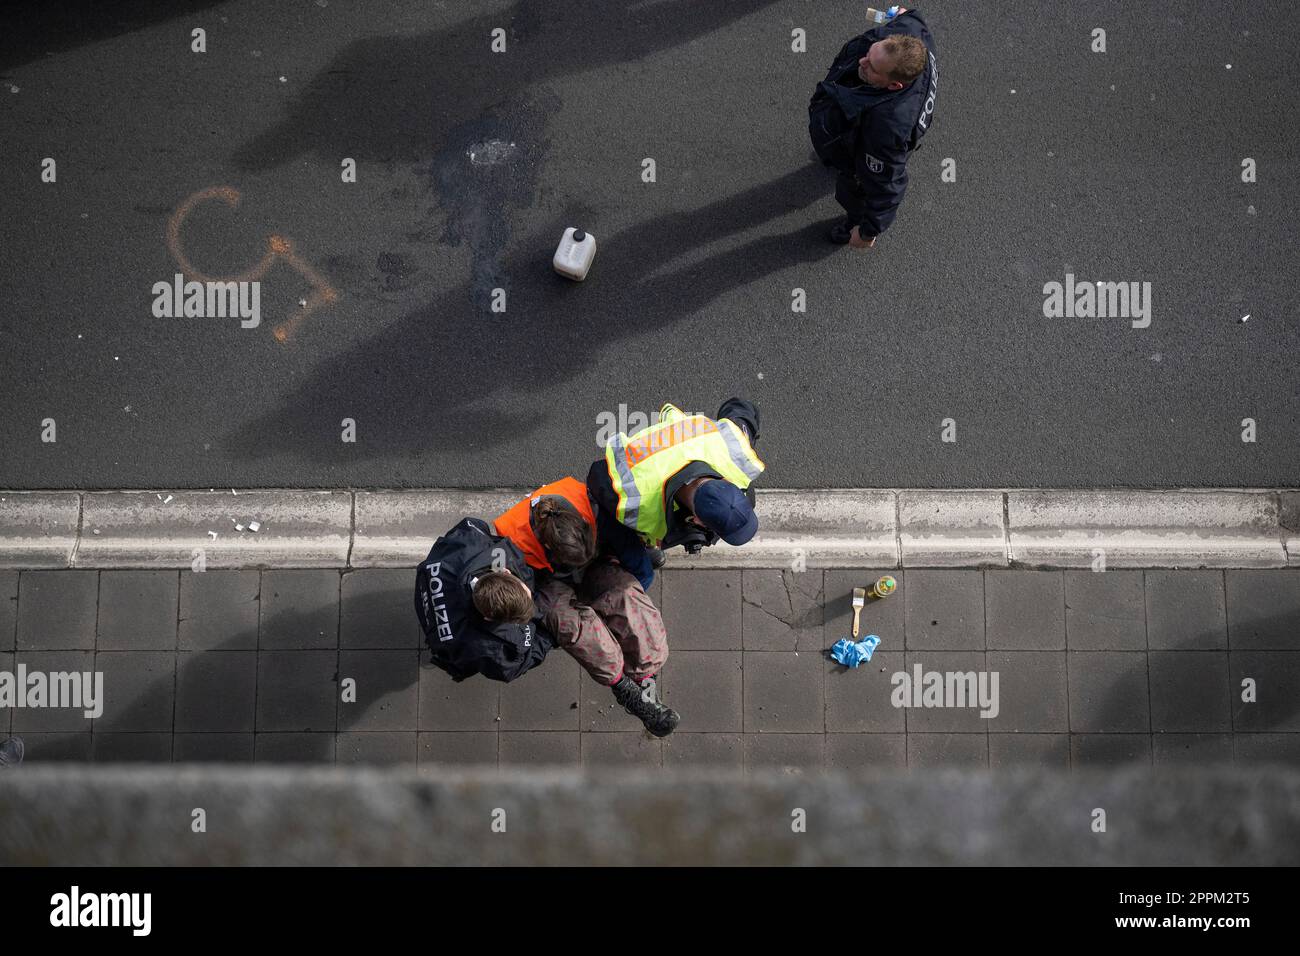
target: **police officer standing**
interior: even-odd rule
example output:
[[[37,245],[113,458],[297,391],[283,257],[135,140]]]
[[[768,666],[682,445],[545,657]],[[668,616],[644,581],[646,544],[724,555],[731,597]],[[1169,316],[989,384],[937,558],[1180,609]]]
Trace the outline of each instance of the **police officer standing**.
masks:
[[[836,199],[845,210],[846,219],[832,227],[828,236],[833,243],[861,248],[874,246],[876,238],[892,224],[907,188],[907,160],[932,125],[938,81],[938,69],[933,38],[919,12],[901,7],[899,13],[884,23],[849,41],[841,50],[824,80],[816,88],[809,105],[809,132],[815,151],[824,164],[837,170]]]

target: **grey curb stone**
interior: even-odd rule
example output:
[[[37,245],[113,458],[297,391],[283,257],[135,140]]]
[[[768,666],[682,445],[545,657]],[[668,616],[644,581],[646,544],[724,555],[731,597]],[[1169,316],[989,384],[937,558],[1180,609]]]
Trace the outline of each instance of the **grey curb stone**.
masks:
[[[995,491],[899,491],[899,532],[903,565],[907,567],[1005,567],[1009,564],[1003,512],[1004,495]]]
[[[897,497],[894,491],[846,489],[782,490],[757,490],[755,507],[760,517],[760,531],[749,543],[738,549],[721,542],[693,557],[677,549],[669,554],[669,566],[675,568],[789,568],[800,555],[807,568],[864,567],[899,567],[899,551],[896,519]]]
[[[1007,494],[1011,559],[1016,564],[1073,568],[1090,567],[1096,550],[1105,552],[1106,567],[1227,567],[1250,568],[1285,567],[1287,563],[1277,497],[1273,492],[1227,491],[1012,491]]]
[[[53,569],[70,567],[77,544],[81,496],[74,492],[0,492],[0,569]]]
[[[1300,566],[1300,492],[1283,492],[1279,494],[1280,520],[1283,530],[1283,541],[1288,557],[1288,563],[1292,566]]]
[[[692,557],[677,549],[667,555],[670,569],[740,569],[833,568],[1090,567],[1096,550],[1105,551],[1108,568],[1263,568],[1300,566],[1300,492],[1285,490],[1052,490],[771,489],[757,491],[760,533],[741,549],[721,543]],[[491,520],[526,494],[526,489],[455,490],[252,490],[215,491],[0,492],[0,568],[189,568],[199,548],[209,569],[300,568],[410,568],[426,555],[433,540],[468,514]],[[235,527],[259,521],[258,533]]]
[[[352,495],[348,492],[312,491],[248,491],[236,493],[227,491],[127,492],[86,493],[83,497],[82,534],[74,562],[75,567],[112,568],[190,568],[196,548],[202,550],[207,569],[298,567],[343,567],[347,561],[351,530]],[[260,523],[257,533],[247,529],[251,521]]]
[[[436,490],[382,491],[356,491],[355,496],[355,527],[350,566],[354,568],[412,568],[427,555],[435,539],[468,515],[491,521],[525,496],[531,489],[495,489],[484,491]]]

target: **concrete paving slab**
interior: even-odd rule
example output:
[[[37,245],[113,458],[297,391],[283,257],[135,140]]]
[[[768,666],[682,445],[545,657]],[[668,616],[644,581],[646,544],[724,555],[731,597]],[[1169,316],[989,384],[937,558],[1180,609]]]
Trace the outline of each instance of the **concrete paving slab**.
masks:
[[[827,770],[854,771],[875,768],[902,769],[906,767],[906,736],[902,734],[876,733],[827,733],[825,748]]]
[[[292,570],[268,570],[262,572],[259,628],[259,649],[279,650],[338,648],[340,572],[330,569],[296,569]]]
[[[1205,766],[1222,763],[1229,764],[1233,762],[1233,735],[1229,733],[1153,733],[1152,738],[1152,753],[1153,765],[1160,766],[1180,765]]]
[[[251,650],[181,652],[176,655],[176,703],[174,728],[177,734],[252,733],[255,729],[257,680],[257,653]]]
[[[986,661],[986,670],[998,673],[998,713],[984,721],[991,735],[1020,734],[1066,734],[1069,729],[1068,694],[1065,653],[1061,651],[988,651]]]
[[[93,728],[93,719],[85,716],[87,708],[80,706],[51,707],[47,697],[47,706],[36,707],[16,706],[12,713],[12,732],[26,737],[33,732],[68,733],[90,733]],[[16,686],[23,667],[29,677],[36,672],[45,675],[47,684],[53,674],[77,673],[82,675],[80,682],[84,682],[86,673],[93,674],[96,669],[93,651],[24,651],[20,649],[13,657],[12,666]],[[123,700],[119,689],[109,682],[106,675],[103,685],[103,706],[106,714],[111,702]]]
[[[16,644],[19,579],[19,572],[15,570],[0,570],[0,651],[13,650]]]
[[[674,733],[738,733],[743,731],[743,674],[740,654],[727,651],[683,651],[673,651],[665,665],[662,701],[682,714],[682,722]]]
[[[907,738],[909,770],[925,770],[959,768],[983,769],[988,767],[988,736],[983,733],[908,733]]]
[[[1088,734],[1075,734],[1071,736],[1071,762],[1074,769],[1083,771],[1134,765],[1148,766],[1152,763],[1151,735],[1138,733],[1119,734],[1092,733]]]
[[[1066,646],[1064,580],[1061,571],[1000,570],[986,572],[984,576],[985,594],[986,639],[989,650],[1064,650]]]
[[[340,732],[336,739],[336,761],[340,764],[357,765],[361,764],[390,766],[404,764],[415,765],[417,760],[417,733],[413,731],[398,732],[392,731],[373,731],[369,732]]]
[[[179,572],[168,570],[111,570],[100,572],[99,603],[96,647],[101,650],[152,650],[175,649],[177,645]]]
[[[498,734],[490,731],[449,732],[419,732],[417,739],[417,765],[428,771],[437,772],[438,768],[452,765],[490,767],[496,767],[498,760]],[[576,747],[576,733],[573,737]]]
[[[1070,768],[1070,739],[1067,733],[989,733],[989,768],[996,771],[1014,770],[1018,768],[1035,767],[1064,771]]]
[[[173,729],[176,680],[176,653],[167,651],[96,651],[94,669],[103,675],[104,697],[103,714],[93,721],[95,733],[115,731],[172,733]]]
[[[17,650],[94,649],[99,579],[96,571],[79,571],[74,574],[63,571],[38,571],[22,571],[19,584],[20,592],[17,627]]]
[[[913,570],[908,573],[906,591],[901,595],[905,605],[906,650],[985,650],[985,616],[982,572],[971,570]],[[886,598],[887,602],[897,599],[896,595]]]
[[[1300,650],[1300,568],[1275,571],[1243,570],[1225,571],[1229,647],[1233,649],[1278,650]]]
[[[1228,653],[1221,651],[1152,651],[1148,656],[1152,731],[1160,733],[1209,733],[1228,732],[1232,729],[1231,706],[1232,695],[1229,680]]]
[[[1070,727],[1072,734],[1150,733],[1147,655],[1140,652],[1096,651],[1068,651],[1067,656]]]
[[[700,767],[718,769],[744,770],[744,735],[739,733],[699,733],[678,731],[663,741],[663,759],[665,768]]]
[[[332,735],[337,729],[336,705],[339,687],[335,679],[338,667],[338,652],[334,650],[286,650],[282,651],[260,651],[258,657],[257,714],[256,726],[259,736],[264,732],[326,733]]]
[[[254,733],[177,733],[173,735],[173,761],[177,763],[252,763],[254,758]]]
[[[180,599],[178,645],[182,650],[257,649],[260,608],[261,573],[256,570],[214,570],[201,573],[181,571],[180,576]]]
[[[746,771],[778,770],[788,773],[817,773],[825,769],[825,736],[821,734],[778,733],[746,733],[744,741]]]
[[[416,730],[419,695],[419,653],[414,650],[349,649],[340,651],[338,657],[340,687],[343,680],[354,680],[355,701],[343,701],[341,691],[338,707],[338,726],[341,732],[378,732]]]
[[[1144,572],[1148,646],[1153,650],[1199,649],[1224,650],[1228,648],[1224,582],[1222,570],[1180,571],[1153,569]]]
[[[1102,573],[1087,571],[1068,571],[1064,572],[1067,646],[1071,650],[1143,650],[1147,649],[1146,618],[1143,572],[1115,570]]]

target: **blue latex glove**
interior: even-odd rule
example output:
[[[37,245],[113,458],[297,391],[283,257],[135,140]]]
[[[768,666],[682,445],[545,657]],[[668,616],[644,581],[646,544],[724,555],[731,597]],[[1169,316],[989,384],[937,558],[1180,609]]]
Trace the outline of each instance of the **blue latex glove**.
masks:
[[[868,635],[863,641],[856,643],[847,638],[841,639],[832,647],[831,652],[833,659],[841,664],[855,669],[864,661],[870,661],[873,652],[879,644],[881,639],[875,635]]]

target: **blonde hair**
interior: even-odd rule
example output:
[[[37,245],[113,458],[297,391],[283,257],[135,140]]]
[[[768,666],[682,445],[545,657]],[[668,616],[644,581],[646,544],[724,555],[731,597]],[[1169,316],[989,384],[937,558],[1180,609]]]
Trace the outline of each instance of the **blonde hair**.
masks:
[[[887,73],[889,80],[908,84],[923,73],[928,62],[928,51],[924,43],[915,36],[897,34],[886,37],[882,42],[892,61],[890,68]]]

